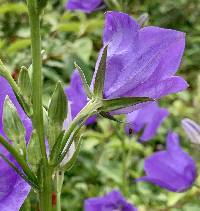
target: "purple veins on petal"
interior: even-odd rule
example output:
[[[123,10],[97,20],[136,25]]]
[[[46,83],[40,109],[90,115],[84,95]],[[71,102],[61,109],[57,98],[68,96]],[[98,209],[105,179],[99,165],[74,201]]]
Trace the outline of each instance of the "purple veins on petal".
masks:
[[[141,141],[147,141],[154,137],[157,131],[157,130],[166,117],[170,114],[169,113],[166,108],[160,108],[156,102],[152,102],[154,103],[149,103],[149,104],[140,109],[127,114],[126,119],[127,124],[125,128],[125,129],[128,135],[131,128],[133,134],[134,133],[138,133],[143,130],[143,132],[140,138]]]
[[[124,197],[123,197],[119,191],[115,190],[114,190],[109,193],[103,196],[99,197],[90,198],[85,200],[84,207],[84,211],[104,211],[102,210],[109,211],[119,210],[124,211],[137,211],[137,210],[132,204],[128,203]]]
[[[121,97],[148,97],[157,99],[169,94],[181,91],[187,88],[188,86],[187,82],[182,78],[175,75],[180,65],[185,46],[185,34],[179,31],[151,26],[142,28],[134,19],[125,13],[117,12],[106,12],[105,23],[103,38],[103,44],[104,46],[108,45],[107,67],[106,68],[104,94],[105,98],[109,99]],[[93,84],[101,55],[99,57],[96,64],[95,71],[92,82]],[[126,113],[130,112],[135,109],[133,108],[119,112]]]
[[[3,211],[18,211],[22,205],[24,201],[28,195],[30,190],[30,186],[7,164],[1,157],[0,160],[0,210]],[[9,141],[7,138],[5,133],[3,129],[3,117],[2,119],[3,111],[3,107],[4,101],[7,95],[8,95],[12,102],[15,106],[17,109],[19,115],[26,129],[26,141],[28,142],[32,129],[32,127],[31,120],[28,118],[19,104],[12,89],[9,84],[4,78],[0,76],[0,135],[4,137],[5,139]],[[5,150],[3,146],[0,146],[0,151],[3,155],[17,166],[19,166],[18,165],[12,156]]]
[[[83,0],[85,1],[81,0],[68,0],[67,4],[66,4],[65,8],[73,11],[76,10],[78,10],[86,13],[90,13],[94,11],[99,8],[102,3],[102,0]]]
[[[195,162],[190,155],[183,151],[179,144],[179,138],[177,134],[169,131],[167,139],[167,149],[164,151],[157,152],[152,155],[145,160],[144,164],[144,168],[146,176],[140,178],[135,181],[139,182],[143,181],[152,183],[156,185],[173,192],[181,192],[185,191],[190,188],[193,184],[196,178],[196,166]]]

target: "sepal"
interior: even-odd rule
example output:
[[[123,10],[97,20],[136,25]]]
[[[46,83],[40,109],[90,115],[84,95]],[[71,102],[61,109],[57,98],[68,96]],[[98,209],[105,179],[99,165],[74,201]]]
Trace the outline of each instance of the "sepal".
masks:
[[[95,78],[94,85],[94,96],[98,98],[103,98],[104,85],[105,77],[106,66],[107,54],[108,46],[105,46],[103,49],[100,61],[98,65],[98,67]]]
[[[40,162],[42,158],[41,152],[40,148],[38,134],[37,136],[36,130],[33,130],[32,134],[31,135],[31,139],[30,137],[29,143],[27,147],[27,158],[28,162],[32,167],[32,168],[36,173],[37,171],[37,169]]]
[[[102,105],[101,110],[105,112],[109,112],[125,108],[142,103],[150,101],[154,101],[153,99],[146,97],[121,97],[123,98],[107,99],[103,99],[102,101]]]

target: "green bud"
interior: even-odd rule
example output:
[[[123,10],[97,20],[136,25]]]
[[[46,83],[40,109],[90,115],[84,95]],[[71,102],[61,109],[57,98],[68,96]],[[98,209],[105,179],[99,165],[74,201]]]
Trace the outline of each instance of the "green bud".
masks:
[[[13,103],[11,101],[7,95],[6,98],[4,102],[3,113],[3,122],[4,130],[7,136],[14,144],[17,148],[20,153],[22,154],[22,151],[25,155],[25,147],[26,149],[25,141],[25,134],[26,132],[23,124]]]
[[[27,147],[27,158],[28,162],[32,167],[35,172],[36,172],[39,164],[42,158],[41,153],[39,142],[38,136],[35,130],[34,130],[31,135],[31,137],[29,141],[29,143]]]
[[[56,140],[61,132],[63,127],[63,123],[67,116],[67,101],[66,96],[64,92],[63,88],[60,82],[58,82],[55,89],[50,102],[48,112],[48,131],[47,131],[50,148],[52,148]]]
[[[22,67],[20,72],[18,81],[18,85],[20,89],[20,92],[21,94],[28,103],[31,104],[32,94],[32,89],[31,82],[29,77],[28,70],[27,71],[26,67]]]

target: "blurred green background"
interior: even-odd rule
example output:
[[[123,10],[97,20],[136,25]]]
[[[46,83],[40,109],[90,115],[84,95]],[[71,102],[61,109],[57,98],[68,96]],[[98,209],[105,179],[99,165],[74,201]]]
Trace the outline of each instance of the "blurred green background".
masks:
[[[138,137],[128,137],[124,132],[124,124],[118,124],[99,118],[96,124],[85,129],[84,141],[78,161],[71,171],[65,173],[65,181],[62,196],[62,210],[76,211],[83,210],[84,198],[99,196],[113,189],[120,189],[129,201],[133,203],[142,211],[200,211],[200,189],[194,187],[185,193],[170,193],[150,184],[142,183],[134,184],[134,179],[143,175],[143,162],[145,157],[157,150],[164,149],[167,130],[177,131],[181,137],[181,144],[196,160],[200,162],[198,149],[190,144],[180,124],[181,118],[188,117],[200,123],[200,0],[118,0],[108,0],[109,6],[88,15],[80,12],[69,12],[64,9],[65,0],[49,0],[49,4],[43,15],[42,26],[42,47],[45,51],[43,58],[44,92],[44,102],[46,106],[55,87],[55,83],[59,80],[68,85],[75,61],[81,66],[90,81],[99,49],[102,45],[101,40],[104,18],[104,11],[109,10],[120,10],[128,13],[137,19],[144,13],[148,13],[149,21],[145,24],[185,31],[187,40],[185,53],[178,74],[183,76],[188,82],[190,86],[187,91],[166,97],[159,102],[162,106],[168,108],[171,114],[159,130],[156,136],[149,142],[144,145],[137,143]],[[17,78],[21,66],[29,66],[31,62],[29,32],[27,10],[25,1],[13,0],[0,0],[0,57],[7,65],[15,78]],[[30,197],[32,210],[38,210],[37,200],[31,192]],[[26,210],[25,206],[21,210]]]

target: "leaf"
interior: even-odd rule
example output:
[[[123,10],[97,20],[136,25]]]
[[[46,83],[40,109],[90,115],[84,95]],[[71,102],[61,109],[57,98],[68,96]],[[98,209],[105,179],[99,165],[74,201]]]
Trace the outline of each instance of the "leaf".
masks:
[[[122,121],[118,120],[114,117],[108,113],[103,111],[99,113],[101,116],[110,120],[120,123],[122,123]]]
[[[90,97],[90,100],[93,96],[93,95],[88,84],[85,76],[81,68],[75,63],[75,67],[79,72],[83,85],[85,91],[89,99]]]
[[[104,84],[105,76],[106,66],[107,52],[108,46],[105,46],[103,49],[102,55],[100,60],[97,72],[95,77],[94,86],[94,94],[96,97],[103,98]]]
[[[20,91],[23,96],[25,100],[27,100],[28,103],[31,104],[32,94],[32,89],[31,82],[29,77],[28,70],[27,71],[26,67],[22,67],[19,75],[18,83],[20,90]]]
[[[141,103],[147,102],[149,101],[153,101],[153,99],[146,97],[121,97],[123,98],[108,99],[104,99],[102,100],[102,104],[101,111],[108,112],[112,111],[117,110],[128,107]]]
[[[41,159],[42,159],[40,147],[38,135],[37,136],[36,130],[34,130],[31,135],[31,137],[29,143],[27,147],[27,157],[28,163],[32,166],[34,171],[36,172]]]
[[[26,146],[25,143],[25,129],[23,124],[13,103],[11,101],[7,95],[6,98],[4,102],[3,113],[3,122],[4,130],[8,138],[12,141],[19,151],[21,154],[23,150],[24,154],[25,152]]]

